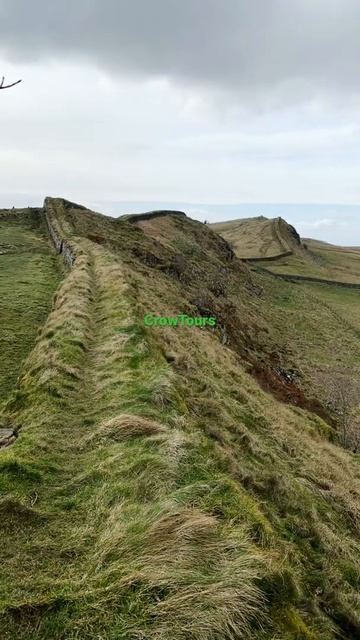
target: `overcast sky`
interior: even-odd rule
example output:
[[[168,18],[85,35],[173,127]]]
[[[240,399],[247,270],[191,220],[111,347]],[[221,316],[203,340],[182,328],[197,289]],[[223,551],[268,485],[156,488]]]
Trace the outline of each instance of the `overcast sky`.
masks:
[[[41,203],[46,195],[60,195],[113,215],[163,206],[184,207],[194,218],[216,220],[257,215],[281,215],[297,226],[301,234],[340,243],[360,244],[360,0],[70,0],[0,0],[0,73],[10,82],[22,77],[22,84],[0,93],[0,207]]]

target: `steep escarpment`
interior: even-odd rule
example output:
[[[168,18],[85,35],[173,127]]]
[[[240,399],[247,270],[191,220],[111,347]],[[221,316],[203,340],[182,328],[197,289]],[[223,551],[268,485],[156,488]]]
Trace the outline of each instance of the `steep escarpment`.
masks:
[[[281,217],[277,217],[274,221],[275,232],[277,236],[279,241],[279,245],[281,245],[285,251],[293,251],[301,247],[301,240],[300,236],[294,227]]]
[[[8,418],[19,426],[19,438],[0,454],[1,519],[2,555],[0,566],[0,611],[2,632],[5,639],[110,638],[163,640],[318,639],[356,638],[360,632],[359,603],[360,476],[358,458],[333,443],[333,428],[315,413],[275,397],[271,388],[264,392],[251,370],[255,362],[267,368],[276,348],[281,361],[273,364],[281,376],[289,354],[274,329],[278,300],[290,296],[291,283],[269,283],[266,276],[250,272],[248,266],[236,258],[226,242],[206,226],[179,215],[152,216],[138,221],[107,218],[58,198],[45,203],[57,250],[68,245],[75,256],[66,270],[38,339],[22,368],[15,394],[5,408]],[[145,313],[161,316],[214,314],[218,327],[146,327]],[[323,346],[322,359],[330,357]]]

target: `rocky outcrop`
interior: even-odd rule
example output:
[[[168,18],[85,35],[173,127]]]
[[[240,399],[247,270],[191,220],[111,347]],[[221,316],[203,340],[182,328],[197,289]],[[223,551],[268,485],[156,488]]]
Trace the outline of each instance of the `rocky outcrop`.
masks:
[[[0,428],[0,448],[4,448],[11,445],[16,440],[17,434],[10,428]]]
[[[161,217],[169,215],[184,217],[187,215],[183,212],[174,210],[156,210],[152,211],[138,214],[132,214],[121,217],[132,223],[135,223],[143,220],[147,220],[152,218]]]
[[[279,217],[273,220],[273,226],[274,232],[278,240],[279,244],[284,250],[284,252],[291,252],[295,249],[301,247],[301,240],[300,236],[294,227],[288,223],[283,218]]]

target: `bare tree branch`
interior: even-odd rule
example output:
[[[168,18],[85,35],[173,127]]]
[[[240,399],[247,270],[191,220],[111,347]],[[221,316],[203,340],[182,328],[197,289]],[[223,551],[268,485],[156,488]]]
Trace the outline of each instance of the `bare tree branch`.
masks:
[[[6,85],[4,85],[5,79],[3,76],[0,85],[0,90],[2,89],[6,89],[14,86],[18,84],[22,81],[21,79],[13,83]]]

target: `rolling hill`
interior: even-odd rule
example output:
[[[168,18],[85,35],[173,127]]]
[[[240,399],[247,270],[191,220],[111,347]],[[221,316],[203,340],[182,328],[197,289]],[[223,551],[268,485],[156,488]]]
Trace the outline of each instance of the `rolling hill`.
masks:
[[[269,259],[293,252],[301,251],[302,247],[300,238],[295,229],[280,217],[272,219],[268,219],[260,215],[259,217],[234,220],[226,222],[215,223],[211,225],[214,230],[221,235],[232,245],[237,256],[243,258],[267,258]]]
[[[360,251],[355,248],[340,247],[316,240],[308,239],[302,240],[296,230],[281,218],[268,219],[261,217],[212,224],[212,228],[228,241],[239,258],[255,263],[260,268],[265,268],[274,274],[291,276],[301,278],[320,280],[326,280],[355,285],[360,285]]]
[[[249,263],[237,257],[227,240],[210,228],[178,212],[156,212],[112,219],[60,198],[47,198],[41,209],[1,210],[0,336],[5,355],[0,372],[2,447],[0,451],[0,519],[2,556],[0,566],[0,625],[3,640],[67,639],[138,640],[336,640],[360,637],[360,455],[339,445],[336,420],[322,395],[318,375],[337,366],[339,355],[350,364],[354,378],[360,381],[359,291],[330,284],[285,281],[267,270],[278,262]],[[306,248],[283,220],[278,222],[279,235],[269,243],[267,221],[262,220],[260,238],[252,228],[251,241],[259,257],[272,257],[281,246],[295,258],[323,248]],[[154,318],[215,317],[216,326],[155,324]]]

